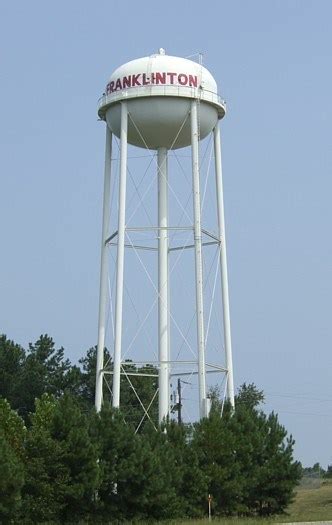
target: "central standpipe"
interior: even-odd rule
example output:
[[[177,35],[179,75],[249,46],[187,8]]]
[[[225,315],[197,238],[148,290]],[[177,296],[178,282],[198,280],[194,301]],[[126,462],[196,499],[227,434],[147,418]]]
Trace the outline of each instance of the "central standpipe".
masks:
[[[192,158],[193,197],[194,221],[195,269],[196,291],[196,309],[197,331],[198,363],[199,410],[200,420],[207,415],[205,406],[206,400],[205,357],[204,313],[203,294],[203,276],[202,253],[201,211],[200,191],[199,170],[199,140],[197,100],[191,102],[191,136]]]
[[[168,180],[167,149],[161,146],[158,150],[158,254],[158,301],[159,347],[159,421],[160,423],[168,416],[169,402],[169,316],[168,293],[168,189]]]

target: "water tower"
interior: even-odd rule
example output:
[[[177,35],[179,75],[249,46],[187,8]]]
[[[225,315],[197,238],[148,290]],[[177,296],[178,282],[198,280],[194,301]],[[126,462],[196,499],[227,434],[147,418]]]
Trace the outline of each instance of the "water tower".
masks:
[[[169,242],[170,232],[176,228],[169,221],[168,199],[169,191],[168,155],[176,149],[191,147],[192,215],[192,224],[186,227],[193,240],[181,249],[191,248],[192,255],[196,334],[196,357],[190,362],[198,381],[197,411],[200,419],[207,416],[209,408],[206,379],[207,373],[204,302],[203,278],[204,272],[202,255],[205,245],[217,244],[220,269],[219,291],[222,305],[220,321],[223,325],[224,367],[217,363],[209,366],[225,373],[227,396],[234,407],[234,393],[228,287],[219,122],[225,115],[225,103],[217,93],[217,85],[212,75],[201,63],[182,58],[166,55],[162,48],[157,54],[131,61],[121,66],[112,74],[99,104],[98,113],[100,119],[106,122],[106,138],[99,311],[95,406],[98,412],[102,405],[105,370],[103,360],[107,319],[108,287],[108,247],[112,243],[116,250],[115,264],[114,339],[112,374],[112,406],[121,407],[121,384],[123,345],[123,321],[125,313],[123,302],[125,281],[126,221],[126,203],[128,144],[154,152],[156,168],[153,175],[157,178],[157,209],[156,224],[146,228],[154,231],[157,241],[156,273],[157,335],[156,341],[159,396],[159,422],[169,415],[170,405],[170,379],[174,374],[175,358],[173,354],[170,333],[170,299],[169,262],[171,249]],[[200,141],[212,133],[216,186],[216,228],[214,232],[204,230],[201,216]],[[110,196],[112,164],[112,136],[119,139],[118,211],[116,224],[110,228]]]

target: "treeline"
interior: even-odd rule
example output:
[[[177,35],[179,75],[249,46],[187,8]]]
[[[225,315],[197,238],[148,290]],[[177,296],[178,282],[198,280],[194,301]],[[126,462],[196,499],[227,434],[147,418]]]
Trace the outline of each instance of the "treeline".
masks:
[[[214,515],[269,515],[283,512],[289,503],[301,472],[300,464],[293,459],[293,441],[274,413],[266,416],[260,408],[264,395],[253,385],[243,385],[237,394],[235,414],[225,403],[222,419],[220,413],[221,403],[214,391],[210,417],[189,427],[170,421],[156,429],[148,422],[136,431],[140,417],[137,399],[124,387],[121,412],[112,410],[106,400],[100,415],[93,410],[96,349],[90,349],[77,367],[64,358],[64,349],[56,349],[53,340],[45,335],[26,350],[1,335],[0,346],[0,523],[76,523],[80,521],[95,523],[114,523],[126,520],[156,520],[187,517],[199,517],[206,514],[208,493],[212,496],[212,507]],[[156,386],[154,378],[134,378],[140,397],[148,399]],[[157,414],[153,406],[152,421]]]
[[[302,472],[302,477],[305,478],[316,478],[332,480],[332,465],[328,465],[326,470],[317,462],[311,467],[303,467]]]

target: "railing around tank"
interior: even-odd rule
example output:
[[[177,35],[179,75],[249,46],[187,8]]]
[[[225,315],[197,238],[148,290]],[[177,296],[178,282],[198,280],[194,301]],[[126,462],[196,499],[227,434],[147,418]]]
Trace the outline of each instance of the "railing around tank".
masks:
[[[226,110],[226,102],[216,93],[206,89],[203,87],[194,87],[169,84],[157,85],[151,84],[149,85],[137,86],[115,91],[109,94],[104,93],[98,100],[98,110],[108,106],[112,103],[127,98],[134,98],[156,96],[175,96],[191,98],[195,98],[204,101],[210,102],[219,106]]]

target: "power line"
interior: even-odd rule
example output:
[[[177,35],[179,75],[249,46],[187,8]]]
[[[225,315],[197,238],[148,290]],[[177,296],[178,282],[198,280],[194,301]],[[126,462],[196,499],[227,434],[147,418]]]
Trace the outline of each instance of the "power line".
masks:
[[[269,393],[265,393],[265,395],[273,397],[279,397],[292,398],[300,400],[309,401],[317,401],[328,402],[332,402],[332,399],[327,399],[321,398],[311,397],[310,398],[308,394],[283,394]]]

